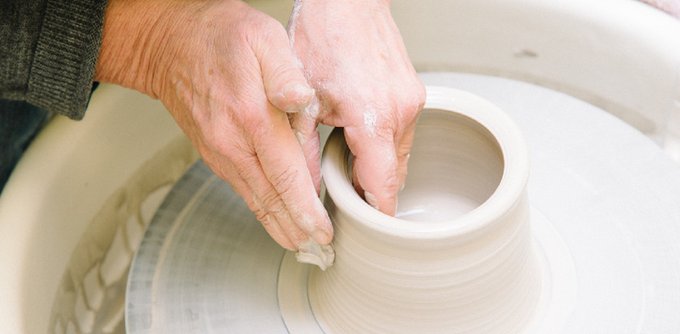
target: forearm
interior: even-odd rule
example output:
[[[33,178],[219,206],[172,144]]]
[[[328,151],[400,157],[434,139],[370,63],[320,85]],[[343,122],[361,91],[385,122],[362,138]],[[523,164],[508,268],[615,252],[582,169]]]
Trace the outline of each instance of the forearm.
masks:
[[[173,23],[182,24],[183,11],[174,10],[174,1],[165,1],[109,0],[105,16],[103,32],[102,45],[96,67],[95,79],[98,81],[112,83],[137,90],[158,99],[164,81],[158,77],[168,70],[162,67],[168,62],[161,62],[167,52],[167,40],[172,34]]]

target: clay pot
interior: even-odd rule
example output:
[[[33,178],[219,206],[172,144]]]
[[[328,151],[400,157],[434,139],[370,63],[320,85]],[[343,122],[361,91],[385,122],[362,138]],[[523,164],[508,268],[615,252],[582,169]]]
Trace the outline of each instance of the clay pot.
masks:
[[[368,205],[355,191],[351,183],[351,155],[341,131],[336,130],[329,139],[324,151],[322,171],[326,189],[325,203],[335,227],[336,263],[325,272],[315,271],[310,276],[308,294],[314,315],[326,333],[421,333],[442,332],[511,333],[521,331],[532,316],[541,288],[541,275],[532,247],[529,224],[529,207],[526,191],[529,165],[526,145],[519,130],[505,113],[485,100],[468,93],[448,88],[428,87],[425,109],[419,119],[405,188],[400,192],[397,217],[386,216]]]

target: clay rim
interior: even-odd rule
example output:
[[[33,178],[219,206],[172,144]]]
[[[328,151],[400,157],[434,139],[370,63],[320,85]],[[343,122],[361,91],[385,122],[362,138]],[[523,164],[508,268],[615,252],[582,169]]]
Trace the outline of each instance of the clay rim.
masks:
[[[515,207],[524,196],[529,174],[529,163],[527,146],[518,127],[503,111],[491,103],[475,95],[462,91],[445,87],[430,86],[426,88],[427,95],[424,109],[436,109],[453,112],[467,117],[488,130],[500,147],[504,165],[501,179],[497,188],[487,200],[478,207],[456,219],[433,222],[406,220],[389,216],[371,207],[356,193],[351,183],[348,159],[351,153],[345,142],[342,129],[335,129],[329,138],[322,155],[322,174],[327,193],[332,198],[336,208],[374,232],[403,239],[423,239],[434,240],[475,235],[491,226]]]

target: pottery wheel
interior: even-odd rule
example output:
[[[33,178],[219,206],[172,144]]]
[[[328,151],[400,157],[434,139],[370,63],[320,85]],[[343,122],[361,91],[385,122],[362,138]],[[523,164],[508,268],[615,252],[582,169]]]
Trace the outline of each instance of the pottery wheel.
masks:
[[[644,135],[602,110],[563,94],[526,83],[493,77],[445,73],[422,74],[425,84],[446,86],[469,91],[491,101],[509,114],[521,128],[528,142],[532,164],[528,189],[532,212],[532,228],[551,286],[542,299],[536,321],[545,323],[534,331],[555,333],[680,333],[680,195],[680,168]],[[128,333],[320,333],[306,298],[306,274],[315,268],[300,264],[270,239],[239,197],[203,165],[198,162],[174,187],[150,224],[130,272],[126,304],[126,325]]]

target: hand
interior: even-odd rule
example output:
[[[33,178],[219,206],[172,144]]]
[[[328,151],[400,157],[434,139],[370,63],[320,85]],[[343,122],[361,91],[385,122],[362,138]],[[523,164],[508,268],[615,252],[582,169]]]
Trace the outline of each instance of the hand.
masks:
[[[242,197],[275,241],[285,248],[294,250],[311,236],[318,244],[329,244],[332,238],[332,226],[325,210],[318,197],[306,166],[304,155],[290,127],[285,111],[294,113],[306,108],[313,95],[292,51],[284,28],[273,19],[239,1],[130,1],[122,3],[114,0],[109,2],[106,14],[102,47],[98,61],[96,79],[134,88],[161,100],[216,175],[229,182]]]
[[[337,127],[343,127],[347,143],[354,156],[353,182],[358,191],[369,204],[389,215],[395,215],[397,193],[403,185],[406,174],[407,163],[414,133],[415,121],[424,104],[425,91],[409,59],[398,30],[391,16],[388,2],[383,0],[341,1],[297,0],[289,25],[289,35],[297,55],[303,64],[306,75],[318,98],[304,112],[292,115],[291,123],[303,148],[309,169],[318,188],[320,180],[318,122]]]

